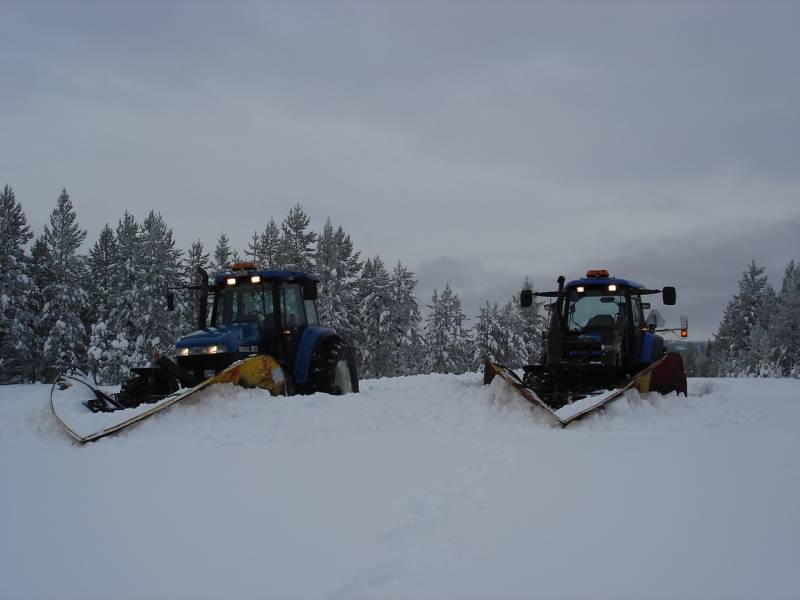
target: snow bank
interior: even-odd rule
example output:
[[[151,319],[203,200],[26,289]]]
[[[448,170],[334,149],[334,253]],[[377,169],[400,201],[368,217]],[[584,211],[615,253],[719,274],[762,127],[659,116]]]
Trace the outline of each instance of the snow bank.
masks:
[[[793,568],[800,551],[800,478],[796,464],[800,449],[800,382],[788,380],[691,380],[688,399],[632,393],[562,431],[498,379],[484,388],[478,375],[412,377],[364,382],[362,395],[278,398],[228,385],[216,386],[123,433],[83,447],[73,444],[47,413],[48,386],[0,387],[0,598],[490,598],[796,598]]]

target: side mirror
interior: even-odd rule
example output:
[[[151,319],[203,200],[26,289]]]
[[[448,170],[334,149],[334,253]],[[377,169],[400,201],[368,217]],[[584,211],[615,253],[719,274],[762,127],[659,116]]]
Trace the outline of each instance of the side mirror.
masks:
[[[170,291],[167,294],[167,309],[171,312],[175,310],[175,297],[174,292]]]
[[[662,292],[663,300],[664,305],[676,305],[676,291],[675,287],[668,286],[663,288]]]
[[[302,291],[304,300],[316,300],[318,296],[317,287],[317,282],[310,280],[305,280],[302,284]]]
[[[533,302],[533,293],[531,289],[521,290],[520,297],[520,304],[522,308],[528,308],[532,306]]]

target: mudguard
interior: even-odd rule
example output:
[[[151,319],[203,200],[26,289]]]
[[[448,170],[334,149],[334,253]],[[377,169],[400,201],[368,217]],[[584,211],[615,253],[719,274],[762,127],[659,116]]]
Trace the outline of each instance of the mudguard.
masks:
[[[311,361],[315,350],[320,342],[337,334],[334,329],[322,327],[306,327],[302,334],[295,359],[294,370],[294,380],[297,385],[307,385]]]

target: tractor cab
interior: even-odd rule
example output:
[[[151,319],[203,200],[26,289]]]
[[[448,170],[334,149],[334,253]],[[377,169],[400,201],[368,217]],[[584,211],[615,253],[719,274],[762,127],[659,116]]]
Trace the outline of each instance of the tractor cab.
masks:
[[[664,352],[663,340],[645,320],[645,310],[650,308],[650,303],[643,301],[643,296],[661,293],[665,304],[675,304],[675,289],[667,286],[662,290],[650,289],[632,280],[611,277],[607,270],[589,270],[584,278],[573,280],[565,284],[564,277],[558,278],[559,290],[552,292],[539,292],[534,295],[554,298],[555,302],[548,306],[550,318],[544,361],[549,367],[566,369],[573,373],[582,371],[607,373],[615,379],[627,372],[633,372],[659,358]],[[532,303],[533,292],[526,290],[521,294],[521,302],[524,307]]]
[[[621,366],[625,361],[642,362],[639,355],[632,356],[630,351],[641,347],[641,338],[648,331],[645,324],[641,294],[643,286],[633,281],[608,277],[607,273],[590,271],[586,278],[572,281],[566,285],[561,312],[558,316],[564,336],[561,361],[582,363]]]
[[[288,366],[290,372],[295,369],[298,355],[302,358],[301,341],[309,335],[315,339],[322,329],[319,325],[315,301],[317,297],[317,277],[302,272],[278,270],[261,270],[253,263],[235,263],[230,271],[216,277],[212,285],[201,286],[201,295],[207,298],[200,301],[199,330],[176,341],[177,361],[180,366],[191,371],[199,381],[226,367],[236,360],[255,354],[269,354],[280,363]],[[206,321],[209,291],[214,297],[208,327]]]

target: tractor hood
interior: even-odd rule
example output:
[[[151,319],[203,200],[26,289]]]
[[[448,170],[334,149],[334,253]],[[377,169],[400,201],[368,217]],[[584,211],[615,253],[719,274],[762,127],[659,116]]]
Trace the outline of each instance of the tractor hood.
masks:
[[[259,349],[260,335],[258,324],[254,322],[243,322],[241,323],[233,323],[220,328],[213,327],[197,331],[181,338],[175,344],[177,354],[182,356],[181,351],[188,349],[188,354],[235,352],[257,353]],[[215,345],[217,349],[211,352],[207,349]]]

